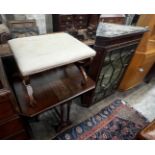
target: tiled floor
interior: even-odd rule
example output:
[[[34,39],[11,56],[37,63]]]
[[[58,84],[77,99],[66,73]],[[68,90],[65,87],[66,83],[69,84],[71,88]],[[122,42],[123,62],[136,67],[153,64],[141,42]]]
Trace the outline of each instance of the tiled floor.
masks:
[[[148,84],[146,84],[144,83],[135,88],[125,92],[121,92],[117,91],[112,95],[103,100],[88,108],[82,107],[76,99],[72,105],[71,115],[71,119],[73,123],[72,126],[81,122],[97,113],[106,106],[110,104],[113,100],[120,98],[127,102],[128,105],[134,108],[141,113],[150,121],[153,121],[151,120],[155,119],[155,79]],[[52,127],[52,125],[54,121],[52,118],[52,113],[49,112],[44,114],[45,115],[43,120],[39,122],[35,122],[31,123],[32,131],[33,131],[34,139],[49,139],[54,136],[57,135]]]

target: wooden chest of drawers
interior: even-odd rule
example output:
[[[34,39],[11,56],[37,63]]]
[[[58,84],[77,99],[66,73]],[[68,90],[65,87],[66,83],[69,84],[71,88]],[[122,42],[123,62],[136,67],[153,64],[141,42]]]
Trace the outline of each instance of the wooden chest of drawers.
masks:
[[[53,30],[54,32],[59,31],[67,31],[72,28],[78,29],[82,29],[87,28],[88,20],[88,15],[84,15],[80,14],[82,15],[53,15]]]
[[[14,97],[12,91],[9,86],[8,83],[3,66],[1,59],[0,57],[0,139],[28,139],[29,137],[25,129],[25,127],[22,119],[18,116],[17,111],[18,111],[18,107],[16,104],[15,98]]]
[[[99,17],[99,15],[97,14],[75,14],[77,15],[69,14],[53,14],[53,31],[55,32],[64,31],[69,33],[79,40],[84,42],[86,44],[90,46],[93,46],[94,44],[96,32],[96,28],[98,23]]]

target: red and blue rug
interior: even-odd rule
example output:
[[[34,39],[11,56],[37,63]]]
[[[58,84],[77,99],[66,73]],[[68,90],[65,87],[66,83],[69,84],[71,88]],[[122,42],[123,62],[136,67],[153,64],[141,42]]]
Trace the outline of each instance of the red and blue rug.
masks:
[[[56,136],[54,139],[59,140],[130,140],[135,139],[136,136],[138,132],[148,124],[148,122],[146,118],[132,108],[128,106],[127,106],[125,102],[119,99],[119,100],[114,101],[113,103],[106,107],[97,114],[81,123],[75,126],[70,128]]]

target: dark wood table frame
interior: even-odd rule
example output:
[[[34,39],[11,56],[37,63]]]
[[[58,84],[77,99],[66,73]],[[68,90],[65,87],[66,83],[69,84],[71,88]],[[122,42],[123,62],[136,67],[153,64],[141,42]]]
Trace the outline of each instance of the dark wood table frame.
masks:
[[[78,67],[74,64],[70,64],[65,66],[54,69],[41,73],[30,76],[29,77],[29,83],[30,83],[34,93],[35,102],[36,102],[33,106],[29,104],[29,97],[26,90],[21,78],[14,82],[14,88],[17,99],[19,104],[20,110],[20,114],[25,117],[30,118],[37,116],[41,113],[50,109],[55,109],[56,112],[60,120],[60,125],[57,129],[59,132],[62,128],[71,123],[70,118],[70,112],[71,100],[95,88],[95,84],[93,80],[92,80],[87,76],[83,73],[82,75],[83,70],[80,70],[78,65]],[[67,106],[67,117],[65,120],[64,117],[65,107],[64,109],[65,103]],[[60,108],[60,112],[55,108],[59,106]]]

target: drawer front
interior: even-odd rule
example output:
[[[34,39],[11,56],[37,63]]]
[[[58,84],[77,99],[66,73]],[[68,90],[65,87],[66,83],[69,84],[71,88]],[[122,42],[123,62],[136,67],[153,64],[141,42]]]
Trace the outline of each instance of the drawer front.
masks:
[[[73,23],[71,22],[65,21],[67,22],[62,23],[61,26],[63,26],[67,28],[69,28],[73,27]]]
[[[66,31],[71,28],[74,27],[77,29],[83,29],[87,27],[88,18],[87,15],[60,15],[59,18],[59,30],[62,31]]]
[[[87,26],[87,22],[83,21],[79,20],[81,21],[75,21],[74,24],[77,25],[83,25]]]
[[[75,28],[80,29],[88,28],[87,27],[87,23],[83,21],[77,21],[79,22],[74,22]]]
[[[15,112],[12,105],[10,100],[8,98],[8,100],[1,102],[0,103],[0,121],[9,117],[15,114]]]
[[[19,131],[24,129],[24,127],[21,121],[21,119],[17,118],[16,119],[10,120],[5,123],[0,125],[0,139],[5,139],[3,138],[8,137],[12,135],[13,135]]]
[[[10,94],[11,93],[1,93],[0,96],[0,103],[4,102],[5,101],[9,100]]]
[[[60,29],[58,30],[63,31],[67,31],[72,28],[72,25],[66,25],[68,26],[64,25],[60,25]]]
[[[75,25],[75,28],[80,29],[85,29],[87,27],[84,25]]]
[[[86,15],[75,15],[74,20],[78,21],[81,20],[79,21],[83,21],[87,22],[88,18],[88,16]]]
[[[60,19],[59,17],[61,23],[62,22],[66,22],[69,21],[67,22],[71,21],[69,22],[73,21],[73,16],[71,15],[60,15]]]
[[[20,132],[19,133],[12,136],[6,139],[9,140],[28,140],[29,138],[28,134],[24,131]]]

